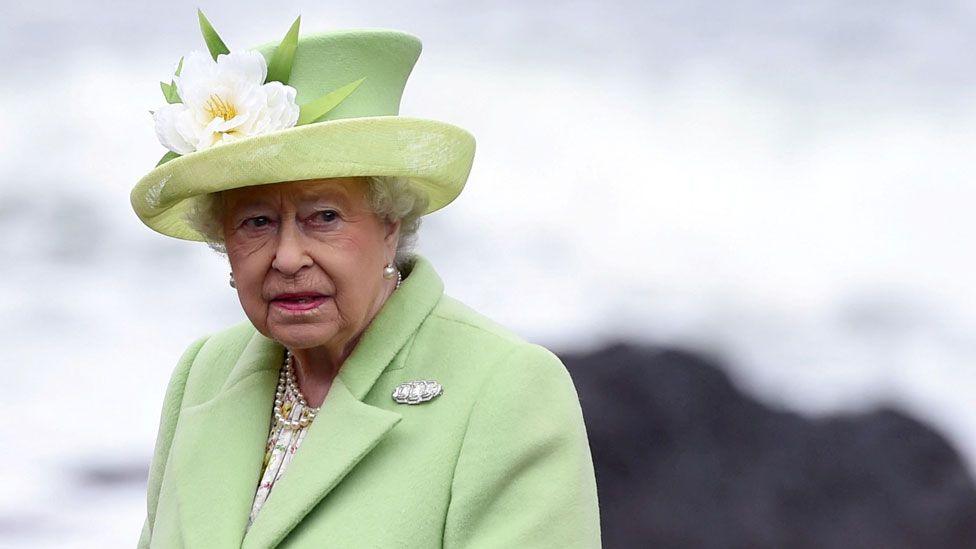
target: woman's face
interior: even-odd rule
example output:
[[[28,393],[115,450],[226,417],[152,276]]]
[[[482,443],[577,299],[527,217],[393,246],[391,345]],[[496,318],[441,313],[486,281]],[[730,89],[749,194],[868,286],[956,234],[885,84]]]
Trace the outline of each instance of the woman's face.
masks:
[[[394,259],[400,223],[387,223],[371,211],[366,199],[367,182],[361,178],[336,178],[253,186],[224,191],[223,225],[226,247],[240,300],[246,315],[260,332],[292,349],[324,347],[340,352],[352,345],[379,309],[396,282],[383,278],[383,268]]]

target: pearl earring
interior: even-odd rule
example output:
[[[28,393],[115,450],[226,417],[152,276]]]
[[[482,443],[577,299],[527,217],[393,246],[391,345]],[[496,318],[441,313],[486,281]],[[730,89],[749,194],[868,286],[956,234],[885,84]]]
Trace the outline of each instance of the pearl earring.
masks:
[[[383,277],[387,279],[392,279],[398,272],[393,263],[391,262],[384,267],[383,272]]]
[[[236,288],[236,281],[235,281],[233,272],[230,272],[229,284],[231,288]]]

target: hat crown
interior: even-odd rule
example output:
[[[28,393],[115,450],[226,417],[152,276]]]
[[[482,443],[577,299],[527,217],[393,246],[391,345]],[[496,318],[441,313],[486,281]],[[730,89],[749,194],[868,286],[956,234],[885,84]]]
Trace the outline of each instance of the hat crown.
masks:
[[[295,88],[297,105],[302,105],[364,77],[364,81],[347,97],[317,121],[359,117],[397,115],[405,84],[422,50],[421,39],[411,34],[398,30],[362,28],[309,33],[298,38],[291,73],[287,84]],[[270,62],[279,43],[275,41],[251,48],[258,51]]]

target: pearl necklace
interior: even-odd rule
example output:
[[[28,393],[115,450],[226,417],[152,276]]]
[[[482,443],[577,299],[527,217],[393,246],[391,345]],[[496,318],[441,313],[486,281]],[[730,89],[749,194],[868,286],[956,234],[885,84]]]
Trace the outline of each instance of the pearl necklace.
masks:
[[[319,411],[320,407],[310,407],[297,385],[294,375],[294,358],[290,351],[286,349],[285,354],[285,362],[280,374],[275,398],[274,415],[277,424],[290,429],[297,429],[307,427]],[[302,407],[301,414],[298,419],[292,420],[285,417],[283,411],[284,399],[286,394],[292,396]]]
[[[310,407],[300,390],[294,376],[294,358],[290,350],[286,349],[284,364],[280,371],[274,404],[274,414],[276,425],[281,425],[286,428],[293,429],[305,428],[310,424],[322,407]],[[284,400],[286,395],[292,396],[302,408],[300,417],[294,421],[285,417],[283,410]],[[398,270],[395,290],[399,288],[402,282],[402,276]]]

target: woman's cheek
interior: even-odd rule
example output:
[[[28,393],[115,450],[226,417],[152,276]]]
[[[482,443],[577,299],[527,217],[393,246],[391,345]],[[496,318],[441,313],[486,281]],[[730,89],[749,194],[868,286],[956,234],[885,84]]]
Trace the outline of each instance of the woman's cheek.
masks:
[[[239,236],[235,239],[234,250],[235,254],[241,257],[250,257],[260,253],[265,253],[270,247],[273,241],[273,234],[269,232],[267,233],[252,234],[244,236]],[[230,246],[227,251],[230,253]]]

